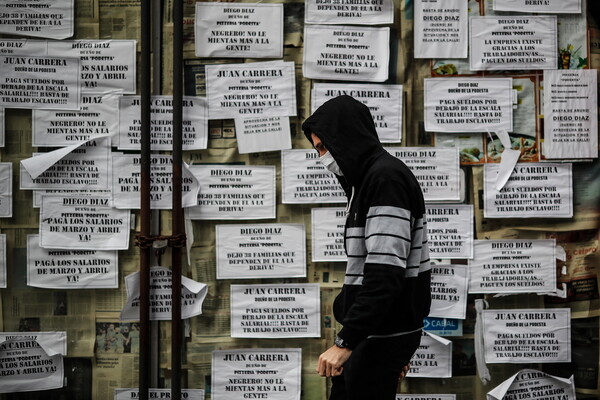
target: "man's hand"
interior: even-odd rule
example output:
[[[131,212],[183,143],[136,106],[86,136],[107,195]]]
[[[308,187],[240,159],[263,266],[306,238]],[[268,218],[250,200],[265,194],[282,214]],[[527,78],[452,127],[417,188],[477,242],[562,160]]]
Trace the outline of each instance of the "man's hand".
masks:
[[[410,363],[403,367],[403,368],[400,374],[399,379],[400,380],[402,380],[406,375],[409,371],[410,367]]]
[[[347,348],[341,348],[334,345],[320,355],[316,371],[320,376],[327,377],[340,376],[343,370],[342,365],[347,361],[353,351]]]

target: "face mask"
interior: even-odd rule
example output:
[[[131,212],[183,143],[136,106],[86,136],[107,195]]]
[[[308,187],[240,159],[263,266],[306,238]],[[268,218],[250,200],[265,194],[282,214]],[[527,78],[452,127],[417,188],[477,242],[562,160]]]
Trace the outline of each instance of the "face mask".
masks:
[[[337,175],[342,176],[343,176],[343,174],[339,166],[329,151],[327,151],[324,155],[319,157],[319,160],[322,165],[331,172],[332,172]]]

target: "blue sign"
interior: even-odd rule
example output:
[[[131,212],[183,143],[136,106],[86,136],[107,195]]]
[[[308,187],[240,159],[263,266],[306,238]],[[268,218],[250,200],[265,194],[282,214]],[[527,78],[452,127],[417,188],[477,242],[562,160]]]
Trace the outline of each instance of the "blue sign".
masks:
[[[463,336],[463,327],[462,320],[458,319],[452,319],[440,318],[428,317],[424,319],[424,330],[431,333],[441,336]]]

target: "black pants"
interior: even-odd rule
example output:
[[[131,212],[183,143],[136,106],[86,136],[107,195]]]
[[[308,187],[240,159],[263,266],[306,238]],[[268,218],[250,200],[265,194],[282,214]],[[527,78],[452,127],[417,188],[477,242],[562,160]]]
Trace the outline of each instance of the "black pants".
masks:
[[[332,386],[329,400],[395,400],[399,376],[403,367],[408,364],[412,356],[418,347],[422,336],[421,330],[410,334],[388,338],[373,338],[365,340],[354,349],[349,359],[344,365],[342,375],[332,378]]]

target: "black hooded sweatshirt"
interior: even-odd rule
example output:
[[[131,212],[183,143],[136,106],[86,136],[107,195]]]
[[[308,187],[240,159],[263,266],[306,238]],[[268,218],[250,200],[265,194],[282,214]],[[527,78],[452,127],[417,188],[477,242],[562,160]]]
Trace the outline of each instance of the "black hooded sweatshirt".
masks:
[[[337,176],[349,199],[348,213],[344,233],[344,243],[348,260],[343,288],[334,303],[334,316],[344,327],[338,334],[352,349],[366,338],[396,336],[412,332],[423,327],[423,318],[428,315],[431,303],[430,286],[430,269],[423,195],[418,182],[412,173],[404,163],[387,152],[380,143],[371,113],[365,105],[349,96],[339,96],[324,103],[304,123],[302,127],[305,134],[312,143],[311,133],[315,133],[339,165],[344,176]]]

